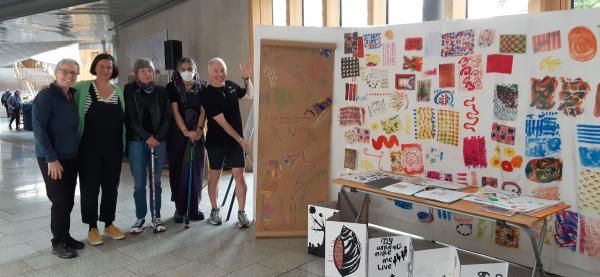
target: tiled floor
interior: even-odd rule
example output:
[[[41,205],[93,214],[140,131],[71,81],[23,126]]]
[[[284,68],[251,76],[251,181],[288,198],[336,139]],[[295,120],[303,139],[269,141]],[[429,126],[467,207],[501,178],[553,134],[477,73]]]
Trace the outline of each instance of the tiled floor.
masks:
[[[32,132],[11,132],[7,130],[6,118],[0,114],[0,276],[214,276],[324,276],[324,259],[306,254],[306,238],[255,239],[253,227],[242,231],[236,227],[235,219],[220,226],[211,226],[207,221],[193,222],[190,229],[184,230],[182,225],[174,224],[171,217],[175,208],[171,202],[163,201],[162,213],[168,229],[165,233],[154,234],[150,231],[118,241],[105,238],[105,243],[100,246],[87,245],[79,254],[79,258],[68,260],[59,259],[50,252],[49,210],[50,204],[45,194],[45,188],[35,158]],[[128,165],[124,165],[119,192],[116,225],[126,230],[135,220],[132,195],[133,187]],[[71,235],[78,239],[85,240],[87,228],[81,221],[78,192],[71,218]],[[249,184],[247,211],[253,211],[252,176],[250,172],[246,177]],[[528,276],[528,270],[511,266],[511,276]],[[163,198],[167,200],[170,193],[167,178],[163,177]],[[229,176],[223,176],[221,181],[220,200],[224,195]],[[210,210],[205,189],[202,204],[204,211]]]

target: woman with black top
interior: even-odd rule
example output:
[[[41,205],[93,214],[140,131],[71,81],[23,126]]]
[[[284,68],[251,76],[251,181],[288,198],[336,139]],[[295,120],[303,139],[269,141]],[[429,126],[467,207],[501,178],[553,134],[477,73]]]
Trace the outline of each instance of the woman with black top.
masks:
[[[57,65],[55,71],[56,81],[38,93],[33,101],[32,116],[33,129],[35,140],[35,150],[39,167],[45,183],[47,195],[52,204],[51,211],[52,253],[61,258],[73,258],[77,256],[76,250],[85,247],[83,243],[72,238],[69,233],[70,227],[70,214],[73,208],[78,166],[77,159],[78,152],[79,136],[77,131],[79,120],[77,108],[73,100],[74,89],[70,88],[75,82],[79,73],[79,66],[77,62],[71,59],[62,59]]]
[[[112,224],[115,218],[117,199],[123,152],[123,143],[125,111],[125,106],[122,89],[117,85],[112,85],[111,80],[118,76],[118,71],[115,60],[111,55],[104,53],[96,56],[90,68],[90,73],[96,76],[96,80],[80,81],[72,87],[77,90],[75,101],[78,106],[80,121],[79,125],[80,143],[79,149],[80,163],[79,175],[80,183],[82,221],[89,225],[88,238],[89,243],[93,245],[103,244],[97,225],[98,220],[105,223],[104,234],[118,240],[125,238],[125,234]],[[100,213],[98,216],[98,196],[102,189],[100,209]]]
[[[164,232],[166,228],[160,218],[161,200],[161,183],[160,178],[166,154],[166,139],[169,131],[170,113],[168,94],[164,87],[154,84],[154,66],[151,60],[145,59],[139,59],[133,64],[133,69],[136,79],[132,82],[125,85],[124,89],[126,112],[127,140],[127,151],[131,170],[134,180],[134,199],[136,208],[135,212],[137,220],[131,228],[129,233],[136,234],[141,233],[145,226],[145,219],[148,209],[146,198],[146,187],[152,183],[149,175],[152,170],[151,151],[154,150],[155,156],[155,190],[154,197],[151,189],[149,194],[150,208],[152,222],[151,223],[154,232]]]
[[[177,204],[174,219],[175,223],[182,223],[189,203],[189,220],[204,220],[204,215],[198,208],[201,195],[204,161],[204,144],[203,127],[206,119],[204,111],[201,105],[201,94],[207,82],[200,81],[195,63],[191,58],[184,57],[179,60],[177,69],[172,76],[172,80],[167,86],[171,103],[171,108],[174,121],[171,126],[171,130],[167,146],[170,183],[172,194],[171,200]],[[190,181],[190,157],[191,161],[191,179]],[[188,190],[191,194],[188,201]]]

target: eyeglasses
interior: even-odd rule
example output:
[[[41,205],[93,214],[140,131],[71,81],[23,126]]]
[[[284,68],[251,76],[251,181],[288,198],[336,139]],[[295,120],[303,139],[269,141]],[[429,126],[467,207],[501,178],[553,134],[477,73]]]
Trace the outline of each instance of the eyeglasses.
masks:
[[[75,76],[79,75],[79,72],[75,71],[69,71],[59,68],[57,69],[63,73],[63,74],[69,76],[67,75],[71,75]]]

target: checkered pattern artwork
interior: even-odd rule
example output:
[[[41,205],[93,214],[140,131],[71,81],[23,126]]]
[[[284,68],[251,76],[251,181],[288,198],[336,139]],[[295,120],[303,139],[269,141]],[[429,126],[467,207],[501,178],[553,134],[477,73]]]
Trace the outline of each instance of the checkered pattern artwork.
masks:
[[[344,57],[341,61],[341,70],[342,78],[354,77],[359,76],[359,60],[358,58],[348,57]]]
[[[438,115],[437,119],[438,123],[437,134],[437,138],[438,142],[439,142],[456,146],[458,145],[459,125],[459,117],[460,113],[448,110],[438,110]]]
[[[522,54],[526,53],[527,43],[527,35],[521,34],[501,34],[500,37],[500,48],[499,53],[507,53]]]
[[[396,65],[396,43],[394,42],[389,42],[391,43],[387,43],[383,44],[383,65],[386,66]]]

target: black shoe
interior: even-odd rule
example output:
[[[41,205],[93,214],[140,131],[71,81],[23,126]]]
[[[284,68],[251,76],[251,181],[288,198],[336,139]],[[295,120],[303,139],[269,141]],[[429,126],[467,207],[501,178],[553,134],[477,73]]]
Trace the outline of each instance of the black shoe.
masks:
[[[65,259],[69,259],[74,258],[78,255],[77,254],[75,250],[69,249],[67,248],[65,243],[58,243],[60,244],[53,245],[52,248],[52,253],[57,255],[59,257]]]
[[[72,250],[80,250],[84,248],[85,244],[82,242],[75,239],[70,236],[66,239],[66,240],[65,244],[67,249]]]
[[[179,214],[181,213],[175,212],[173,219],[174,219],[174,223],[180,224],[183,223],[183,215]]]
[[[190,220],[195,221],[200,221],[205,219],[205,216],[203,212],[201,211],[199,211],[197,215],[194,215],[190,216]]]

